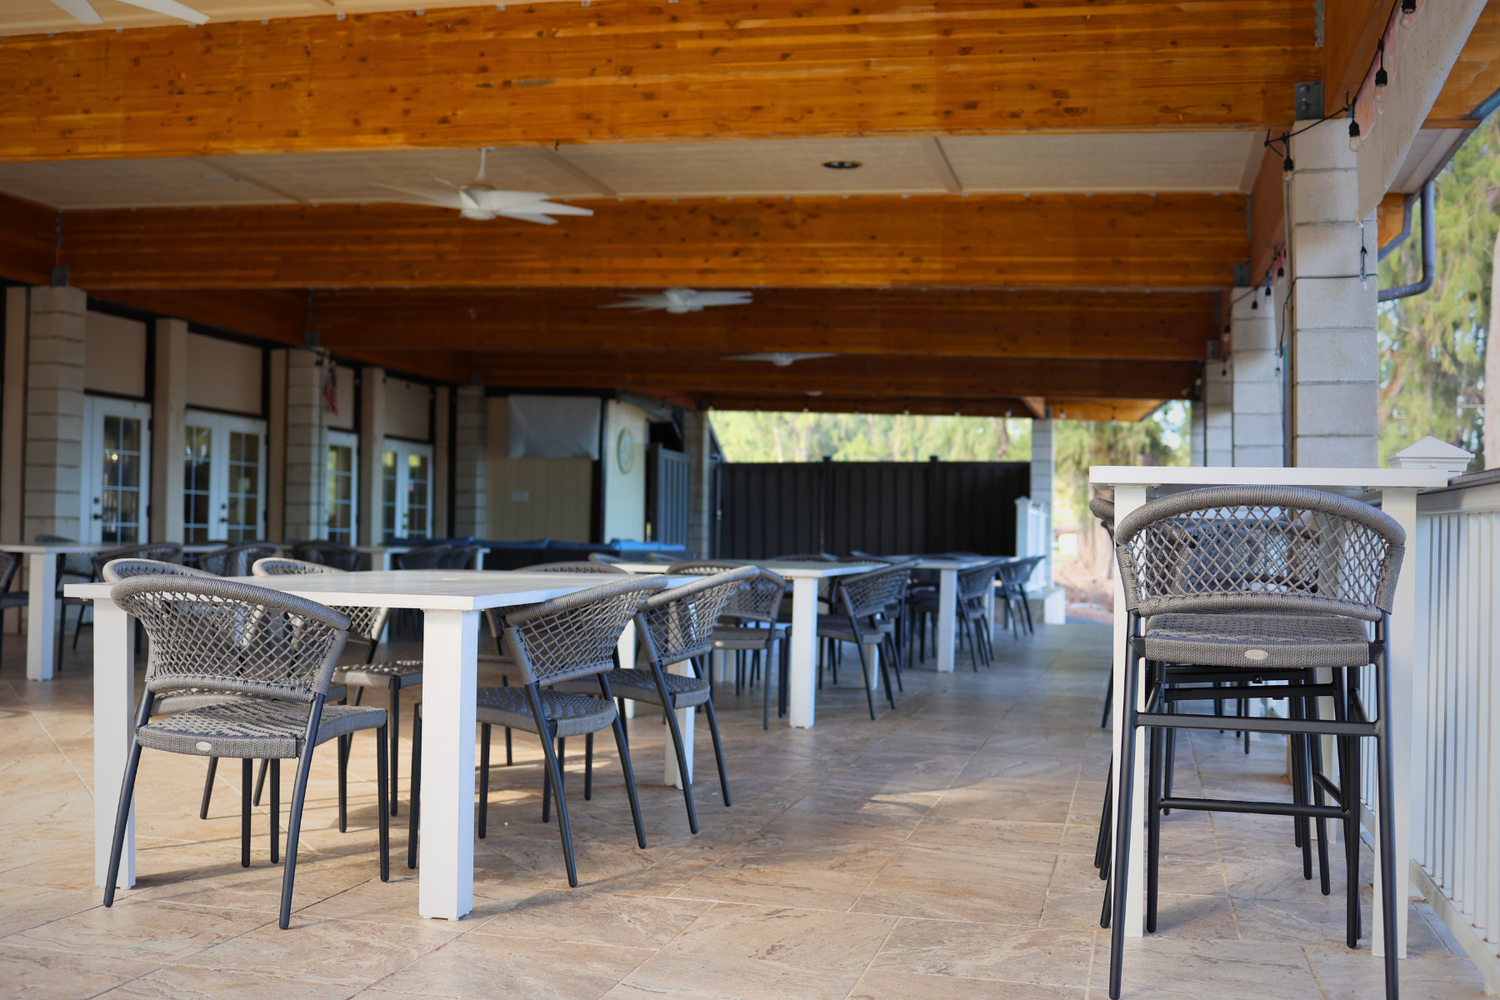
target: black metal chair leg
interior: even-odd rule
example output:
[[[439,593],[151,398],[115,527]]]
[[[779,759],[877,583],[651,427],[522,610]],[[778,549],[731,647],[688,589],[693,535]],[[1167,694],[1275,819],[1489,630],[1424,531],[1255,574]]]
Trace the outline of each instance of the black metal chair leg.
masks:
[[[261,760],[255,778],[252,804],[258,808],[262,800],[268,762],[265,760]]]
[[[1159,887],[1159,877],[1162,777],[1164,762],[1164,731],[1153,728],[1147,730],[1148,757],[1147,772],[1147,816],[1145,932],[1152,933],[1156,931]]]
[[[478,839],[485,839],[487,831],[487,823],[491,737],[492,725],[484,722],[481,726],[480,751],[480,772],[479,776],[480,794],[480,808],[477,822],[478,832]]]
[[[724,805],[728,807],[732,805],[731,798],[727,782],[727,776],[721,742],[721,738],[714,708],[711,699],[704,703],[704,708],[709,726],[719,774]]]
[[[862,644],[856,643],[856,648],[859,655],[860,662],[870,717],[872,721],[876,719],[871,681],[872,677],[867,658]]]
[[[545,760],[546,772],[556,790],[558,819],[568,878],[570,887],[577,887],[578,881],[559,757],[554,752],[551,733],[552,726],[542,711],[538,684],[533,683],[526,686],[527,695],[533,717],[537,722]]]
[[[252,791],[251,787],[253,766],[251,758],[243,758],[242,763],[242,782],[241,851],[241,864],[245,869],[250,867],[250,832],[252,805]]]
[[[394,761],[387,761],[387,735],[383,727],[376,732],[377,766],[377,803],[382,802],[387,794],[386,783],[387,766]],[[383,810],[377,809],[379,831],[380,877],[382,882],[390,882],[389,818]],[[288,849],[289,855],[295,852],[295,843],[289,840]]]
[[[1406,872],[1402,872],[1398,883],[1394,840],[1393,783],[1392,751],[1390,745],[1390,728],[1389,653],[1382,651],[1382,665],[1376,672],[1375,682],[1378,717],[1376,721],[1377,819],[1380,851],[1378,861],[1382,878],[1382,896],[1378,904],[1382,907],[1384,941],[1385,1000],[1398,1000],[1398,958],[1400,937],[1397,925],[1399,899],[1402,915],[1406,907]]]
[[[218,758],[210,757],[208,765],[200,807],[200,819],[207,819],[213,791],[218,762]]]
[[[1113,669],[1111,668],[1109,675],[1103,710],[1101,717],[1100,728],[1107,728],[1107,724],[1112,708],[1113,686]]]
[[[339,738],[336,746],[338,769],[338,823],[340,833],[347,832],[347,781],[350,746],[352,735],[346,735]]]
[[[400,677],[393,677],[390,689],[389,736],[389,758],[391,762],[391,769],[389,777],[389,808],[391,817],[398,815],[398,776],[396,772],[395,762],[398,758],[400,699]]]
[[[1331,895],[1329,855],[1328,844],[1328,820],[1320,816],[1316,821],[1319,862],[1320,885],[1321,895]],[[1315,804],[1326,805],[1326,797],[1324,789],[1315,776],[1324,774],[1324,765],[1322,747],[1322,738],[1318,736],[1308,737],[1311,762],[1312,776],[1311,780]],[[1320,711],[1317,697],[1307,699],[1306,715],[1314,721],[1320,721]]]
[[[104,895],[103,904],[107,909],[113,904],[123,849],[123,843],[130,813],[134,787],[142,749],[132,736],[131,748],[126,770],[122,783]]]
[[[408,827],[409,835],[407,867],[414,870],[417,866],[421,778],[422,718],[419,705],[414,711],[412,738],[411,773],[411,796]]]
[[[269,825],[270,833],[270,859],[272,864],[279,863],[280,809],[280,786],[279,759],[274,758],[269,761],[270,783]],[[289,843],[289,852],[293,849]]]
[[[287,834],[288,848],[284,866],[281,905],[278,927],[286,930],[289,925],[297,859],[297,847],[300,837],[300,828],[316,734],[321,713],[321,701],[316,699],[310,717],[309,731],[298,765],[292,799]]]
[[[592,792],[593,752],[594,735],[591,731],[586,735],[585,750],[585,773],[584,796],[586,801],[592,800]]]
[[[685,805],[689,822],[690,832],[696,835],[699,831],[692,793],[689,769],[682,736],[671,698],[661,677],[657,675],[656,680],[659,696],[667,708],[665,714],[678,763],[680,780],[682,784]]]

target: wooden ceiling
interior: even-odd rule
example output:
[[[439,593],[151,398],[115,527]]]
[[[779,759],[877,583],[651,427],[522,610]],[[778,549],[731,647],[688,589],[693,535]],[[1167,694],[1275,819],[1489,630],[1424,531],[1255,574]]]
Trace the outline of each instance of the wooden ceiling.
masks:
[[[633,390],[693,406],[949,413],[1063,413],[1085,419],[1134,419],[1193,392],[1235,264],[1275,253],[1277,219],[1247,192],[1275,186],[1279,164],[1261,161],[1250,133],[1291,123],[1295,83],[1323,79],[1328,94],[1363,73],[1373,49],[1370,0],[1325,0],[1325,29],[1338,35],[1320,47],[1315,0],[1255,0],[1162,7],[1137,0],[837,4],[824,0],[696,0],[654,5],[599,0],[565,3],[413,9],[7,37],[0,50],[0,187],[67,210],[0,197],[0,276],[42,284],[65,266],[69,281],[104,299],[295,345],[315,339],[337,356],[465,385]],[[414,173],[448,177],[480,147],[498,147],[502,175],[586,201],[596,215],[551,226],[462,220],[451,210],[371,203],[400,156]],[[1488,13],[1433,112],[1463,121],[1500,83]],[[666,286],[751,289],[754,304],[682,315],[599,309],[622,293]],[[864,174],[824,174],[820,159],[846,149],[871,161]],[[726,359],[749,352],[833,353],[785,367]]]

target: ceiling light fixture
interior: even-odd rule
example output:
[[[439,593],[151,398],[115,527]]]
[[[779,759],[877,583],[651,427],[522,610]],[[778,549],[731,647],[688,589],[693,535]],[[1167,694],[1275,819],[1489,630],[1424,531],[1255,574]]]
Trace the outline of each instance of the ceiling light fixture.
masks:
[[[850,170],[860,168],[862,165],[861,161],[851,160],[833,159],[835,160],[824,161],[822,165],[826,168],[834,170]]]

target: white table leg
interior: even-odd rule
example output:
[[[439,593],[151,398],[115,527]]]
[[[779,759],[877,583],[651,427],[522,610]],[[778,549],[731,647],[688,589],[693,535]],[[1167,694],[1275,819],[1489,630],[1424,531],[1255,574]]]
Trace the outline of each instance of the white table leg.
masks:
[[[788,724],[796,728],[812,728],[815,722],[815,698],[817,675],[817,619],[818,579],[811,577],[798,577],[793,580],[793,614],[792,633],[788,640],[790,644],[790,655],[788,689]]]
[[[676,710],[677,721],[683,742],[684,755],[686,759],[688,771],[687,780],[691,784],[693,780],[694,760],[694,721],[696,713],[695,707]],[[679,789],[683,787],[677,764],[675,750],[672,746],[669,737],[665,744],[664,782],[667,786]],[[667,672],[682,675],[689,675],[693,673],[691,663],[684,661],[667,666]]]
[[[953,672],[955,663],[957,598],[957,569],[940,569],[939,574],[939,603],[937,629],[937,671],[942,672]]]
[[[1140,938],[1144,932],[1144,852],[1146,808],[1145,767],[1146,755],[1143,742],[1138,739],[1134,762],[1132,832],[1127,870],[1128,886],[1124,929],[1127,936]],[[1128,623],[1123,587],[1116,572],[1114,588],[1113,701],[1111,712],[1114,753],[1111,766],[1113,773],[1113,788],[1120,789],[1120,765],[1123,729],[1125,678],[1127,663],[1126,631]],[[1116,525],[1128,514],[1145,503],[1145,486],[1116,486],[1114,491]],[[1143,706],[1144,686],[1138,692],[1137,707]],[[1117,823],[1121,797],[1116,793]]]
[[[30,559],[27,636],[27,679],[35,681],[52,679],[54,671],[58,601],[56,597],[57,571],[57,557],[50,554],[32,554]],[[98,642],[97,624],[95,641]]]
[[[880,643],[865,644],[863,648],[869,671],[868,685],[871,692],[878,697],[881,686],[880,663]]]
[[[626,624],[617,643],[617,654],[621,669],[633,669],[636,664],[636,638],[635,625],[633,621]],[[625,718],[635,718],[635,701],[627,699],[625,703]]]
[[[1422,562],[1415,549],[1423,542],[1417,524],[1416,489],[1388,489],[1383,491],[1381,506],[1406,532],[1408,553],[1394,593],[1389,629],[1391,717],[1388,729],[1393,765],[1391,810],[1393,814],[1397,909],[1396,944],[1398,957],[1407,957],[1408,907],[1412,805],[1426,800],[1412,798],[1413,786],[1424,788],[1425,754],[1412,755],[1414,719],[1420,717],[1425,725],[1427,688],[1425,674],[1417,685],[1413,669],[1416,649],[1414,639],[1417,625],[1416,586],[1417,568]],[[1386,936],[1380,905],[1384,882],[1377,862],[1375,868],[1372,955],[1385,956]],[[1361,691],[1371,712],[1375,711],[1374,690]],[[1418,717],[1414,704],[1419,697],[1422,701],[1422,713]],[[1379,849],[1378,824],[1373,831]]]
[[[473,908],[473,842],[474,838],[477,654],[479,611],[424,611],[424,636],[423,739],[421,769],[421,825],[419,845],[419,913],[425,917],[457,920]]]
[[[118,808],[119,796],[128,758],[134,715],[137,708],[134,693],[134,655],[131,617],[110,600],[95,600],[93,693],[95,836],[96,885],[106,884],[110,853]],[[118,885],[127,889],[135,883],[135,853],[133,807],[124,838]],[[35,560],[53,563],[52,556],[33,556]]]

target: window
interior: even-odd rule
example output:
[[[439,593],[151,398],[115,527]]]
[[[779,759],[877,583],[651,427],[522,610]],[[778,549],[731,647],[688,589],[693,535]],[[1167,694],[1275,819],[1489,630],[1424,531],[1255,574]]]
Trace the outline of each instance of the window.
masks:
[[[432,450],[430,445],[387,439],[382,456],[382,505],[384,532],[383,542],[388,543],[397,538],[427,538],[431,536],[432,476]]]
[[[262,538],[265,530],[264,506],[266,433],[264,420],[190,409],[186,413],[184,433],[183,538],[186,544],[221,542],[236,544]]]
[[[356,543],[357,521],[357,436],[348,432],[330,431],[328,435],[327,488],[327,540],[352,546]]]

